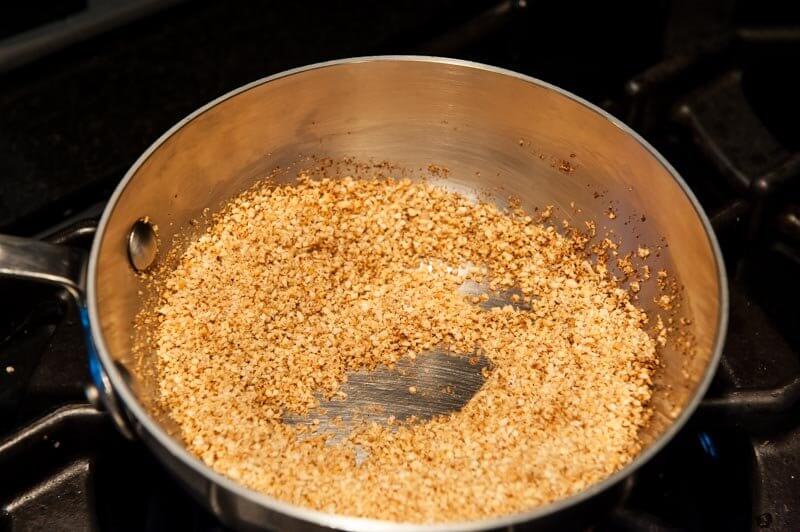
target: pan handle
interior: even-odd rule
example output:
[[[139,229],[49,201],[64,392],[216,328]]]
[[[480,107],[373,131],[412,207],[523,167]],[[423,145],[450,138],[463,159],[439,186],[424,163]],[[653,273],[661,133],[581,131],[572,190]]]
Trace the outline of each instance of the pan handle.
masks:
[[[87,388],[87,397],[94,406],[103,406],[123,435],[133,439],[132,431],[118,403],[116,394],[112,390],[109,379],[99,360],[89,326],[85,292],[88,261],[88,254],[85,250],[67,245],[63,245],[37,240],[5,235],[0,235],[0,277],[8,277],[29,280],[61,286],[72,295],[78,306],[82,320],[89,357],[89,365],[93,384]],[[80,225],[80,234],[85,234],[86,222]],[[57,237],[56,241],[69,240]]]
[[[37,240],[4,235],[0,235],[0,276],[24,279],[64,286],[82,307],[84,303],[86,271],[88,260],[88,254],[83,249],[53,244]]]

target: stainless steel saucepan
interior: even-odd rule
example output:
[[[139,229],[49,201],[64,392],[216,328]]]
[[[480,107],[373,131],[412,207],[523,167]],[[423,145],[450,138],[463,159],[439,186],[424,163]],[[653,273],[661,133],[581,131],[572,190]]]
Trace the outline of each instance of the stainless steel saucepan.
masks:
[[[317,64],[262,79],[225,95],[191,114],[158,139],[133,165],[115,191],[102,216],[89,257],[79,250],[5,236],[0,237],[0,274],[63,284],[78,300],[86,326],[93,379],[106,408],[124,434],[140,438],[201,502],[224,522],[239,528],[381,530],[407,529],[446,530],[484,530],[524,523],[558,522],[568,510],[585,507],[645,463],[667,443],[691,416],[714,374],[725,334],[728,302],[724,265],[708,220],[684,181],[654,148],[619,121],[589,103],[554,86],[520,74],[475,63],[427,57],[367,57]],[[634,252],[641,243],[661,251],[650,256],[652,272],[665,268],[683,286],[681,311],[689,320],[696,348],[688,353],[666,344],[652,402],[656,414],[641,435],[645,450],[621,471],[573,496],[529,511],[480,521],[418,526],[328,514],[289,504],[252,491],[219,474],[186,451],[166,417],[154,407],[156,390],[151,359],[137,365],[133,356],[132,323],[143,302],[144,282],[136,272],[167,256],[176,236],[192,233],[192,223],[206,207],[213,210],[277,168],[284,169],[311,155],[358,160],[387,160],[401,168],[446,167],[450,172],[438,178],[446,186],[470,193],[491,193],[501,202],[513,195],[526,207],[556,205],[558,216],[581,226],[586,219],[598,221],[598,234],[610,229],[622,242],[621,253]],[[642,287],[640,305],[655,315],[655,288]],[[290,182],[297,171],[286,170],[281,178]]]

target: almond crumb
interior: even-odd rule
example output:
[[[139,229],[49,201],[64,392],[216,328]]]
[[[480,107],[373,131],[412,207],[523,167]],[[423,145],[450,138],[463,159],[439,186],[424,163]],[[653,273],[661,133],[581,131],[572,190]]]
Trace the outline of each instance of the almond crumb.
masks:
[[[291,184],[262,181],[210,217],[207,230],[176,252],[174,264],[157,276],[146,292],[157,295],[137,319],[137,331],[149,334],[136,353],[140,364],[156,376],[158,404],[175,423],[186,449],[214,470],[251,489],[289,503],[325,512],[414,524],[478,520],[521,512],[576,494],[626,466],[644,447],[639,435],[650,419],[652,384],[659,361],[656,346],[666,341],[668,330],[660,316],[652,332],[645,313],[634,305],[635,279],[628,289],[608,272],[614,263],[632,279],[637,270],[611,240],[600,246],[604,259],[589,260],[586,239],[597,234],[596,222],[586,222],[587,237],[552,226],[553,206],[544,207],[538,218],[511,201],[507,210],[421,181],[390,178],[384,168],[342,174],[320,161]],[[450,401],[462,383],[445,383],[421,361],[436,349],[465,357],[465,370],[486,380],[461,409],[426,420],[364,405],[341,416],[349,401],[358,402],[354,376],[376,371],[397,371],[401,404],[419,403],[402,394],[419,392],[404,379],[419,377],[421,400],[437,389]],[[468,279],[487,289],[479,295],[462,295],[457,289]],[[448,170],[429,164],[430,174],[446,175]]]

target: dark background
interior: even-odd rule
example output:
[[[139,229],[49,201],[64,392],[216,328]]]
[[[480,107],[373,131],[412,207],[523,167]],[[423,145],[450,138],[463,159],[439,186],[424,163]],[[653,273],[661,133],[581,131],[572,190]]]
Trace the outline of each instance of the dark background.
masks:
[[[0,75],[0,230],[22,232],[46,227],[75,203],[103,199],[134,159],[167,128],[197,107],[242,84],[285,69],[324,60],[370,54],[414,53],[451,56],[496,64],[539,77],[613,109],[624,97],[625,81],[666,58],[695,49],[709,39],[728,39],[738,28],[788,22],[797,8],[778,2],[767,8],[763,2],[586,2],[435,0],[426,2],[397,1],[387,2],[281,2],[253,1],[180,3]],[[783,59],[785,50],[752,66],[759,74],[745,78],[755,106],[765,107],[764,116],[787,141],[796,146],[797,130],[786,111],[796,112],[795,55]],[[0,19],[0,38],[47,20],[58,22],[65,13],[80,14],[86,3],[73,0],[65,2],[32,1],[16,8],[6,5]]]

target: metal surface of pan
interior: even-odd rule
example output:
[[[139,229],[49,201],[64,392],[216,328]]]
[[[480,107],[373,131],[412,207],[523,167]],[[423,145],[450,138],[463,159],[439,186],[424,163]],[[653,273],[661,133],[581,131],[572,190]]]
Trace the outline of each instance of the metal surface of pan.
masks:
[[[138,435],[201,502],[226,523],[241,528],[379,530],[488,530],[520,523],[559,524],[569,510],[585,507],[656,454],[685,423],[704,394],[716,369],[727,326],[727,285],[720,251],[705,214],[680,176],[649,144],[619,121],[585,101],[551,85],[514,72],[468,62],[429,57],[387,56],[332,61],[289,71],[244,86],[206,105],[170,129],[141,156],[117,187],[102,216],[85,275],[82,257],[0,236],[0,273],[69,285],[80,301],[90,340],[90,365],[101,398],[123,430]],[[146,357],[142,365],[133,361],[132,321],[142,307],[147,286],[131,265],[131,228],[145,217],[159,228],[158,261],[167,256],[175,238],[192,234],[192,222],[207,208],[214,210],[267,174],[291,183],[300,164],[311,156],[347,161],[390,161],[393,168],[412,172],[432,164],[449,169],[432,182],[475,197],[492,197],[501,207],[511,195],[527,208],[556,205],[558,215],[577,225],[589,220],[603,222],[622,242],[621,253],[634,252],[639,244],[662,246],[650,265],[671,272],[681,285],[682,312],[690,318],[697,349],[690,355],[668,346],[664,348],[652,404],[656,414],[641,435],[645,449],[621,471],[573,496],[521,513],[477,521],[423,525],[395,523],[329,514],[291,505],[248,489],[215,472],[186,451],[168,418],[155,404],[154,364]],[[640,301],[646,310],[656,314],[653,288],[643,288]],[[151,247],[145,247],[147,255],[140,265],[149,266]],[[613,207],[616,221],[605,215]]]

